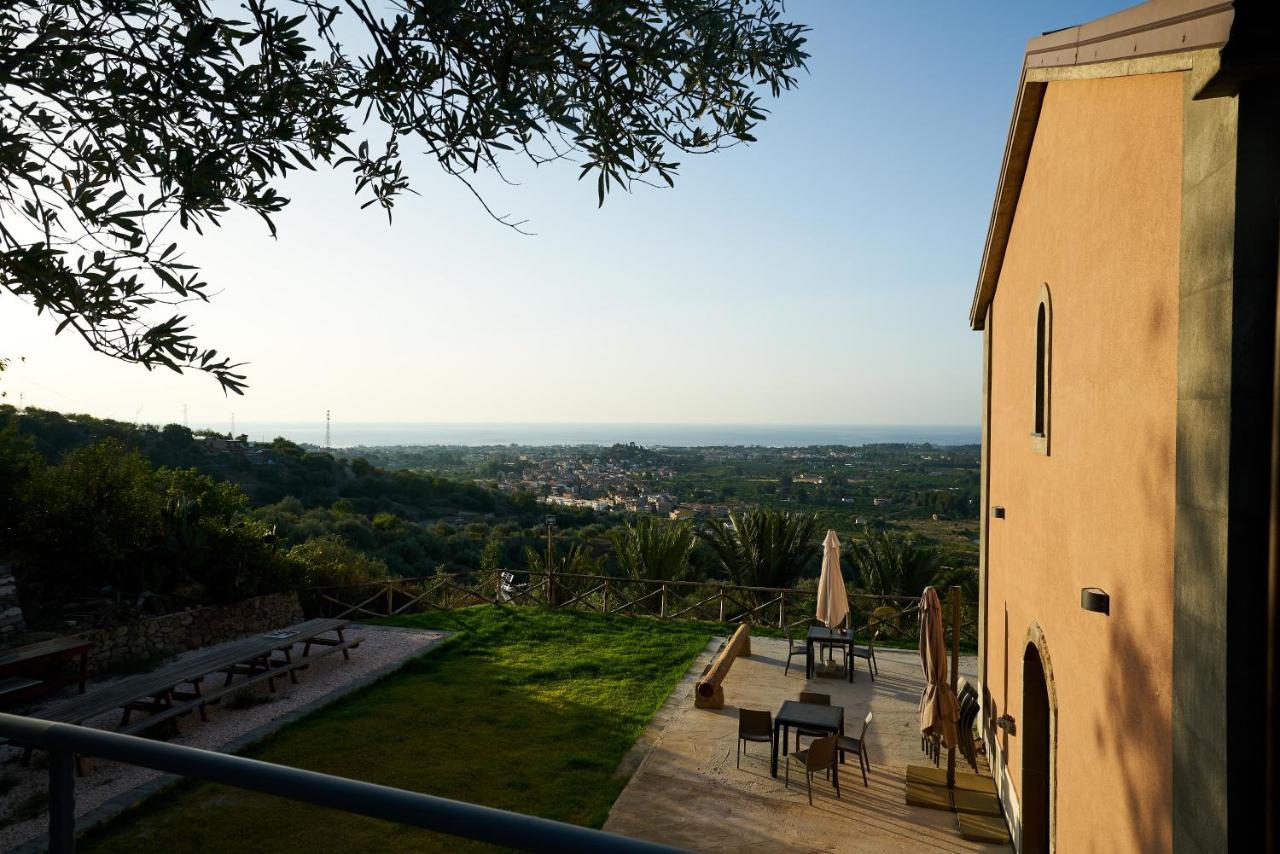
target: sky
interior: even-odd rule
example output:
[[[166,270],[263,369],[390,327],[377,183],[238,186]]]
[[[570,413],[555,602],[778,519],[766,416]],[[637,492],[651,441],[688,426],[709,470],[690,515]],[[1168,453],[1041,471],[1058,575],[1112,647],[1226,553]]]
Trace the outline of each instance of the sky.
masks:
[[[1124,4],[1038,0],[981,3],[789,0],[788,15],[811,26],[809,70],[796,89],[774,102],[755,144],[704,157],[685,157],[674,189],[614,193],[597,210],[594,179],[578,183],[574,167],[515,168],[519,187],[482,177],[476,182],[493,208],[526,221],[534,236],[522,236],[493,222],[462,186],[421,156],[407,162],[418,195],[401,197],[391,224],[373,208],[361,212],[346,172],[293,173],[281,189],[292,201],[273,240],[254,216],[229,216],[221,230],[184,240],[188,260],[200,265],[217,295],[209,303],[187,306],[200,342],[245,363],[250,385],[244,397],[226,396],[209,376],[145,370],[100,356],[8,294],[0,295],[0,354],[17,360],[0,382],[9,402],[146,423],[183,422],[225,430],[230,422],[322,422],[328,409],[336,422],[555,422],[977,425],[981,412],[981,338],[966,323],[1025,44],[1032,35],[1104,16]]]

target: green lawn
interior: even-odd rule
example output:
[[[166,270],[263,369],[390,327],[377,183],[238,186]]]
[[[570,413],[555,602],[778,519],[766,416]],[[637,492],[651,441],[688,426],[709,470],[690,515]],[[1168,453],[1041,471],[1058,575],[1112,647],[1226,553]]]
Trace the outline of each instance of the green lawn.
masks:
[[[446,646],[412,661],[388,678],[279,732],[247,754],[256,758],[599,828],[626,780],[614,778],[616,766],[713,633],[711,626],[562,611],[482,606],[456,611],[431,613],[390,621],[399,625],[445,629],[459,632]],[[84,851],[183,850],[217,852],[310,851],[432,851],[483,850],[484,846],[268,796],[202,783],[181,786],[142,805],[84,840]]]

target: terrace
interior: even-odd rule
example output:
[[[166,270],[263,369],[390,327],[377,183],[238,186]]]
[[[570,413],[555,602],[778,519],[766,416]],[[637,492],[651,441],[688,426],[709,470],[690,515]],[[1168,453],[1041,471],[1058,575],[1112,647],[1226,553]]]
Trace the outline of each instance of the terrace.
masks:
[[[855,680],[805,677],[802,657],[784,675],[787,643],[765,626],[806,622],[813,605],[811,593],[569,576],[527,578],[513,587],[493,573],[399,580],[373,588],[313,590],[309,611],[424,631],[450,632],[454,636],[349,696],[315,710],[242,751],[255,759],[547,818],[684,848],[712,851],[749,844],[761,850],[997,850],[961,840],[951,815],[908,806],[903,800],[905,765],[921,761],[916,706],[923,682],[915,651],[879,648],[880,676],[873,682],[860,662]],[[209,783],[188,782],[151,797],[117,797],[114,818],[99,809],[80,847],[93,851],[133,851],[145,846],[234,852],[266,849],[483,850],[488,847],[392,823]],[[853,760],[843,767],[841,799],[820,779],[810,808],[800,784],[787,789],[769,774],[768,745],[755,745],[739,770],[733,766],[738,707],[776,710],[803,690],[823,690],[850,720],[876,715],[868,740],[871,768],[865,788]],[[724,683],[725,709],[693,709],[691,689],[731,623],[750,619],[759,624],[751,656],[738,659]],[[855,612],[910,608],[854,595]],[[903,645],[915,634],[906,614],[893,620]],[[88,776],[121,774],[119,764],[94,762]],[[380,629],[366,629],[362,652],[376,650]],[[973,662],[965,658],[960,672],[972,674]],[[215,720],[236,711],[217,709]]]
[[[855,683],[836,678],[806,679],[803,659],[796,659],[785,676],[786,640],[754,638],[750,657],[737,660],[724,683],[726,707],[716,711],[693,708],[689,681],[674,693],[670,713],[652,732],[652,749],[615,803],[603,828],[617,833],[699,851],[782,850],[797,852],[1007,851],[1009,847],[964,841],[957,833],[953,814],[905,804],[904,783],[907,764],[922,764],[917,708],[923,682],[918,653],[886,649],[878,652],[879,674],[873,683],[865,669],[855,671]],[[866,736],[871,767],[865,787],[852,757],[842,769],[839,800],[827,781],[815,781],[814,806],[808,805],[802,776],[793,768],[790,789],[784,787],[780,762],[778,779],[770,776],[769,745],[752,743],[736,768],[736,742],[739,708],[776,711],[785,700],[794,700],[802,690],[830,694],[834,705],[844,707],[847,724],[854,732],[867,711],[875,716]],[[962,658],[961,674],[976,677],[976,659]]]

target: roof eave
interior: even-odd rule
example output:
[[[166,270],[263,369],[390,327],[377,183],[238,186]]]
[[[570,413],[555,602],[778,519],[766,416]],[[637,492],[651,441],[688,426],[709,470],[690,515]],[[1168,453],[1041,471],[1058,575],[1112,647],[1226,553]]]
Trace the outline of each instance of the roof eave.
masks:
[[[1152,0],[1086,24],[1053,32],[1029,40],[1025,53],[970,314],[970,326],[977,331],[985,328],[987,309],[996,289],[1046,89],[1046,75],[1036,73],[1043,69],[1091,66],[1210,49],[1221,49],[1228,43],[1239,0]]]

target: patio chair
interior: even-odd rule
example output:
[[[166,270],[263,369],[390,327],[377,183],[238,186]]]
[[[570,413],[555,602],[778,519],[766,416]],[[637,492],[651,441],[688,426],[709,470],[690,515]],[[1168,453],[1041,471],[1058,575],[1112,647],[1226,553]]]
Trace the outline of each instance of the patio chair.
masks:
[[[528,587],[528,583],[517,583],[515,574],[509,571],[504,570],[500,574],[499,578],[500,590],[504,601],[511,602],[514,597],[527,591]]]
[[[763,711],[741,708],[739,718],[736,767],[740,768],[740,756],[745,752],[747,743],[752,742],[773,744],[773,729],[771,713],[767,710]]]
[[[830,694],[814,692],[800,692],[798,702],[830,706],[832,698]]]
[[[964,694],[960,705],[958,727],[958,746],[964,759],[969,762],[976,774],[978,771],[976,744],[973,735],[974,726],[979,710],[979,704],[975,694]]]
[[[868,662],[868,669],[873,682],[878,672],[878,664],[875,657],[875,644],[881,634],[879,629],[873,635],[871,639],[865,647],[854,645],[852,651],[853,658],[862,658]]]
[[[790,660],[794,657],[807,655],[806,643],[802,641],[799,642],[794,639],[791,628],[785,628],[785,636],[788,643],[788,649],[786,665],[784,669],[784,677],[789,671]]]
[[[813,805],[812,792],[812,780],[815,772],[823,769],[829,777],[837,755],[836,735],[827,735],[813,742],[808,749],[791,753],[786,764],[784,786],[789,789],[789,770],[793,761],[802,766],[805,772],[809,804]],[[836,798],[840,797],[838,778],[835,784]]]
[[[799,702],[830,706],[831,698],[830,694],[811,692],[800,692],[799,697]],[[830,734],[825,730],[814,730],[796,727],[796,749],[800,750],[800,736],[820,738]]]
[[[848,752],[856,753],[859,758],[860,767],[864,780],[864,786],[869,786],[867,775],[869,768],[869,758],[866,751],[866,733],[873,718],[873,713],[867,712],[862,729],[858,737],[841,736],[837,737],[837,746],[842,762]]]

